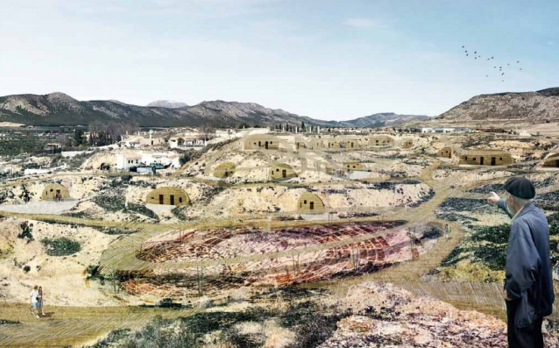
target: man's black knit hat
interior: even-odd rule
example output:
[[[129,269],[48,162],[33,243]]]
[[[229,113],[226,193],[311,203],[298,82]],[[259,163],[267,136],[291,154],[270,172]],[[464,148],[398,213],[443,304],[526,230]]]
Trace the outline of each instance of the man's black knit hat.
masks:
[[[532,199],[535,197],[536,193],[534,185],[527,179],[523,177],[512,177],[507,180],[505,184],[505,190],[514,196],[523,199]]]

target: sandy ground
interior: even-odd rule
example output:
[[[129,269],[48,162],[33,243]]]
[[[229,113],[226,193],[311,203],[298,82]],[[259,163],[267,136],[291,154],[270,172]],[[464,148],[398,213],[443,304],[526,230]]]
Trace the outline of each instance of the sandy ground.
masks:
[[[99,288],[99,283],[86,281],[85,270],[87,266],[97,264],[102,251],[106,249],[110,243],[119,237],[105,234],[92,228],[31,221],[33,240],[16,238],[21,231],[20,225],[24,220],[12,218],[7,218],[0,221],[0,275],[0,301],[19,302],[28,302],[29,293],[34,285],[42,286],[45,292],[46,303],[53,305],[66,305],[99,306],[118,305],[123,303],[110,295],[109,286],[104,290]],[[73,255],[65,256],[50,256],[46,253],[46,249],[40,241],[45,238],[57,238],[66,237],[78,241],[81,245],[81,250]],[[29,266],[30,270],[25,273],[24,266]]]
[[[1,205],[0,210],[4,211],[21,213],[38,214],[60,214],[68,211],[75,207],[78,204],[78,200],[72,199],[68,199],[60,202],[50,201],[41,201],[31,202],[26,204],[12,205]]]

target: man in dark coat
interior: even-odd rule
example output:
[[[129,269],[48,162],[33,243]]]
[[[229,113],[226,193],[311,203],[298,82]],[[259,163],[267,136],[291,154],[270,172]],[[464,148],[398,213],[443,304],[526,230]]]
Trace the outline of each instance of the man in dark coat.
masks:
[[[507,180],[505,184],[505,199],[500,199],[498,195],[492,192],[489,201],[495,203],[513,219],[508,243],[506,265],[506,277],[502,295],[506,301],[507,309],[508,343],[510,348],[535,348],[544,347],[541,329],[543,318],[551,314],[554,300],[553,284],[549,240],[549,227],[545,213],[530,201],[535,197],[535,189],[532,183],[524,177],[514,177]]]

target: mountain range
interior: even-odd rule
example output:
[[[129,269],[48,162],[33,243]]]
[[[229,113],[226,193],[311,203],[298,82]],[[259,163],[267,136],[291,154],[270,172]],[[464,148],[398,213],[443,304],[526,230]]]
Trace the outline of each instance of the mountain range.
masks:
[[[219,100],[213,101],[205,101],[193,106],[180,106],[174,102],[162,101],[154,102],[147,106],[140,106],[123,103],[115,100],[109,100],[79,101],[63,93],[57,92],[44,95],[25,94],[0,97],[0,122],[10,122],[31,125],[87,125],[93,122],[101,122],[134,123],[144,127],[153,126],[165,127],[180,126],[190,126],[195,127],[205,125],[217,127],[236,127],[240,125],[259,126],[273,126],[279,124],[301,125],[303,121],[307,125],[327,127],[377,127],[387,125],[396,125],[411,119],[426,119],[428,116],[408,115],[399,115],[392,113],[381,113],[346,121],[326,121],[298,115],[279,109],[270,109],[255,103],[228,102]]]
[[[559,88],[549,88],[533,92],[511,92],[492,94],[483,94],[472,98],[460,104],[437,117],[437,120],[466,122],[471,121],[515,120],[534,123],[555,122],[559,122]]]

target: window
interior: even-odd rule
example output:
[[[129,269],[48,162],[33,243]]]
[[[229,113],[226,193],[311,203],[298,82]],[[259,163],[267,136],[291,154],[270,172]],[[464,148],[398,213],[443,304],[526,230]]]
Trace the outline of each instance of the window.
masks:
[[[307,204],[307,200],[304,200],[304,204]]]
[[[500,156],[500,160],[503,160],[502,156],[501,158]]]
[[[53,189],[51,187],[50,192],[53,192]]]
[[[276,169],[276,172],[279,172],[279,169]]]

